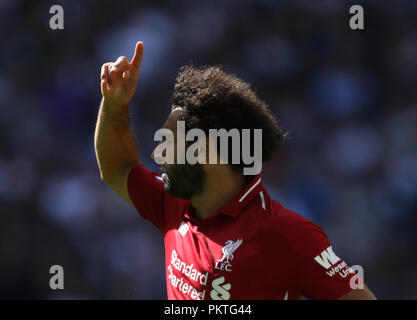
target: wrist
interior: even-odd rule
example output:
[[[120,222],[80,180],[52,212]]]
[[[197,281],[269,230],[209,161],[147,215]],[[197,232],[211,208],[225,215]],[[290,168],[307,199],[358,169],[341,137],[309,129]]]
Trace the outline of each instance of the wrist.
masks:
[[[127,108],[129,105],[129,100],[125,101],[115,100],[104,97],[102,98],[102,102],[101,104],[107,108],[114,109]]]

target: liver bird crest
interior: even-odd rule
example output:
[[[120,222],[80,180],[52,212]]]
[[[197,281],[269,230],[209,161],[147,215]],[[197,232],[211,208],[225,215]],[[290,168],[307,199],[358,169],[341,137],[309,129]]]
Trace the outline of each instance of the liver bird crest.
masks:
[[[227,240],[225,243],[225,245],[222,250],[223,255],[221,259],[218,261],[222,262],[224,261],[227,263],[229,263],[229,261],[233,260],[234,257],[233,252],[237,250],[237,248],[241,245],[242,241],[242,239],[235,240],[237,241]]]

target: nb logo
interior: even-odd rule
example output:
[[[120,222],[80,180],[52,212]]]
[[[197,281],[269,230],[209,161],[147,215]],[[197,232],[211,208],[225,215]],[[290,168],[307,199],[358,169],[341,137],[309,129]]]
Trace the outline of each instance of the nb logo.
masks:
[[[183,221],[178,229],[178,232],[183,236],[185,236],[187,232],[189,229],[188,225],[185,223]]]
[[[223,276],[218,278],[217,278],[212,281],[212,285],[213,289],[210,293],[210,297],[214,300],[228,300],[230,299],[230,295],[229,291],[231,288],[231,283],[223,284],[225,281],[225,277]]]

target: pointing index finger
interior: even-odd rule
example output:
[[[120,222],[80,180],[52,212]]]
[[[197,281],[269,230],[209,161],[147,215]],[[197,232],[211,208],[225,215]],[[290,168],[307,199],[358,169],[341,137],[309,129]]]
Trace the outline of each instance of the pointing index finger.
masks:
[[[134,55],[131,61],[131,64],[136,72],[138,72],[139,71],[143,56],[143,51],[144,49],[142,41],[138,41],[140,42],[137,42]]]

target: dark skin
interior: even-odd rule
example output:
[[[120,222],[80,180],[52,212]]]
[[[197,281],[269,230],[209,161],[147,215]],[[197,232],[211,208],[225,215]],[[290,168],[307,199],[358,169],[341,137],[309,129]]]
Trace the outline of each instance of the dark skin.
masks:
[[[230,166],[226,164],[203,164],[203,170],[205,171],[207,179],[204,188],[202,192],[192,197],[190,201],[194,208],[197,216],[201,221],[217,210],[225,205],[237,194],[242,190],[245,185],[242,175],[232,170]],[[170,113],[162,128],[171,130],[176,135],[177,122],[181,113],[181,109],[176,109]],[[154,151],[151,156],[154,161]],[[171,165],[167,164],[168,168]]]
[[[140,72],[144,48],[142,42],[137,42],[134,55],[130,62],[126,57],[120,57],[114,62],[105,63],[102,67],[101,76],[101,90],[103,97],[99,113],[95,134],[95,149],[101,177],[105,182],[127,202],[134,207],[127,190],[127,180],[130,170],[136,165],[141,163],[138,150],[130,123],[129,110],[129,101],[135,92]],[[230,166],[225,164],[202,165],[207,177],[203,191],[194,196],[190,200],[199,218],[204,219],[229,202],[245,185],[242,175],[232,170]],[[353,290],[339,299],[343,300],[376,300],[370,289],[366,288]],[[162,127],[176,132],[176,122],[182,110],[173,110]]]
[[[373,293],[369,290],[369,288],[365,285],[363,289],[358,289],[352,290],[343,296],[338,299],[339,300],[376,300],[376,298]]]

